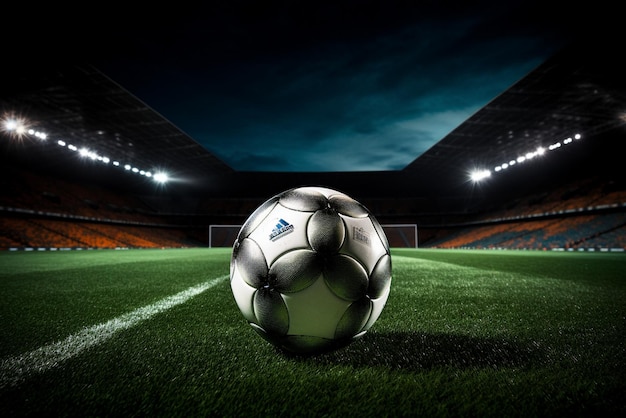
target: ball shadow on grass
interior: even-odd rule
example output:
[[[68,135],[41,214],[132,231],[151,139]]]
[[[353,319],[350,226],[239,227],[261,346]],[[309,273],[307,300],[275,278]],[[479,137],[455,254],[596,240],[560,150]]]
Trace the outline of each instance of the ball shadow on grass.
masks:
[[[301,361],[314,361],[319,364],[341,364],[356,367],[386,367],[397,370],[416,371],[442,367],[452,367],[460,369],[483,368],[523,368],[542,363],[546,357],[546,353],[539,345],[525,342],[500,338],[481,338],[461,335],[402,332],[379,333],[371,332],[362,338],[343,348],[334,351],[313,355],[302,356],[283,353],[284,356]]]

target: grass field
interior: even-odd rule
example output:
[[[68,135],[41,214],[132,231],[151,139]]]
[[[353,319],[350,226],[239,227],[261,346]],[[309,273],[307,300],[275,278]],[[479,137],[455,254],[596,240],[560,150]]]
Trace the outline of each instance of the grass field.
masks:
[[[37,416],[126,417],[263,416],[331,417],[374,416],[483,417],[626,416],[626,254],[393,249],[393,286],[385,310],[366,336],[340,351],[308,357],[288,356],[274,349],[246,324],[233,299],[228,281],[230,249],[159,250],[36,252],[0,252],[0,361],[0,416],[7,417]]]

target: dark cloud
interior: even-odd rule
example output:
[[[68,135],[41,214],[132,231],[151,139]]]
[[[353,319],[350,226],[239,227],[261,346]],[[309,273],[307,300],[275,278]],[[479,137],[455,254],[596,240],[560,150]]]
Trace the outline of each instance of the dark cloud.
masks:
[[[95,60],[103,71],[235,169],[257,171],[372,171],[401,169],[561,47],[566,42],[562,20],[556,20],[532,2],[409,2],[391,1],[283,2],[253,2],[240,0],[211,5],[198,14],[174,11],[166,24],[125,25],[113,36],[112,43],[121,47]]]

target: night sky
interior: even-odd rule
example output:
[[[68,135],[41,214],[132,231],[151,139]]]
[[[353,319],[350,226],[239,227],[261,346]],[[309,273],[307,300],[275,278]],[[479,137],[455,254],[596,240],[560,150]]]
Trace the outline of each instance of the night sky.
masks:
[[[566,44],[579,21],[548,10],[538,3],[515,1],[450,2],[348,1],[321,2],[231,1],[220,4],[210,3],[195,10],[182,8],[148,10],[146,15],[110,12],[94,27],[84,19],[78,29],[90,34],[105,28],[107,32],[89,41],[89,59],[99,69],[235,170],[294,172],[400,170]],[[78,36],[73,31],[66,34],[69,40]]]

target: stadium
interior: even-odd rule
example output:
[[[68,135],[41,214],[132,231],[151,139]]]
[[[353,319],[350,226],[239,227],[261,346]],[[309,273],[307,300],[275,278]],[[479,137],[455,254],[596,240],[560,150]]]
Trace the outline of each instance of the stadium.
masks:
[[[402,170],[366,172],[251,172],[234,170],[97,68],[90,65],[67,64],[50,71],[34,68],[14,74],[1,95],[2,197],[0,201],[0,261],[2,268],[2,367],[0,412],[10,416],[624,416],[626,293],[623,274],[626,264],[626,184],[620,146],[626,134],[626,92],[623,66],[591,45],[577,43],[559,52],[507,89]],[[248,216],[270,196],[307,184],[340,190],[365,205],[382,225],[388,239],[394,266],[392,291],[387,306],[369,334],[342,350],[310,357],[289,356],[276,351],[247,328],[233,300],[227,281],[232,245]],[[470,178],[469,166],[483,171],[483,178]]]

